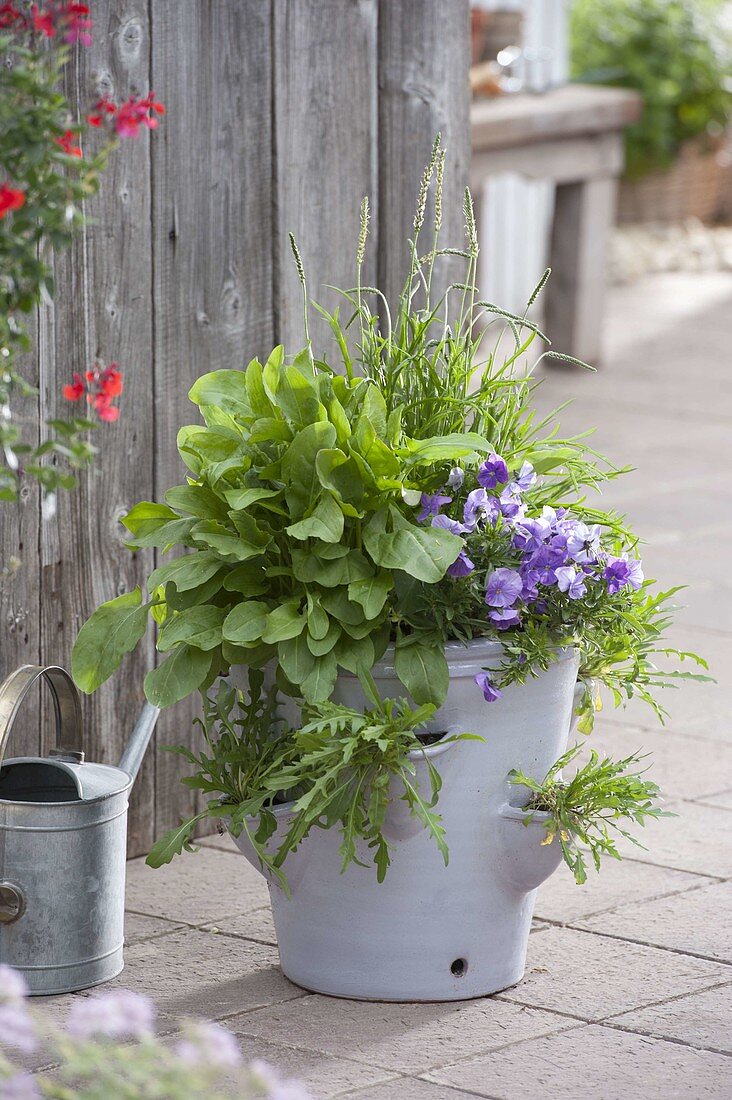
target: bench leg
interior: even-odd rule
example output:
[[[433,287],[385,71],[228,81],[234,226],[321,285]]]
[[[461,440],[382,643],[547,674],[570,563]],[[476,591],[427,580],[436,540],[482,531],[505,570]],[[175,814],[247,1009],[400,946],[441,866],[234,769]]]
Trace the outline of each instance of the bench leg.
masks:
[[[551,259],[552,275],[546,290],[546,330],[554,349],[577,357],[594,365],[598,362],[607,274],[609,232],[615,217],[617,181],[611,177],[557,185],[551,244]]]

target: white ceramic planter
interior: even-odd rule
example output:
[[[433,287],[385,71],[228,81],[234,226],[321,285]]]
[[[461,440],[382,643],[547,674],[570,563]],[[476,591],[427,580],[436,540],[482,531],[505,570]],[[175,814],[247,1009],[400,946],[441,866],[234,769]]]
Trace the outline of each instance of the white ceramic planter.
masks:
[[[350,998],[395,1001],[457,1000],[482,996],[513,985],[522,978],[536,890],[562,860],[558,841],[541,847],[546,832],[538,819],[527,828],[515,803],[521,793],[506,778],[513,767],[540,778],[567,747],[579,659],[572,650],[562,651],[553,666],[524,685],[508,687],[500,700],[487,705],[473,679],[477,671],[500,664],[501,648],[497,642],[474,642],[468,648],[455,644],[447,647],[451,681],[446,701],[431,726],[433,732],[478,732],[486,742],[464,741],[429,746],[425,751],[439,769],[443,783],[438,806],[444,822],[450,855],[447,867],[432,839],[400,799],[393,803],[383,832],[394,843],[391,866],[383,883],[377,883],[369,851],[361,853],[368,869],[352,865],[340,873],[339,830],[314,830],[283,866],[293,894],[289,899],[274,881],[269,884],[283,973],[295,983],[313,991]],[[404,693],[387,656],[372,672],[383,696],[395,698]],[[345,675],[337,684],[335,699],[357,707],[364,702],[357,679]],[[242,853],[259,869],[260,864],[244,834],[236,840]],[[429,791],[421,752],[414,756],[423,791]],[[276,808],[283,828],[291,817],[289,805]]]

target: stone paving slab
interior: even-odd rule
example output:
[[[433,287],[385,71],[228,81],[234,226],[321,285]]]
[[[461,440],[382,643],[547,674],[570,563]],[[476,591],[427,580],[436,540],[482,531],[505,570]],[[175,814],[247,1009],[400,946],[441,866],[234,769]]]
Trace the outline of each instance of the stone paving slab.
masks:
[[[276,946],[277,942],[270,904],[266,906],[236,916],[224,918],[217,924],[204,926],[210,931],[220,932]]]
[[[732,743],[718,743],[665,730],[652,733],[641,728],[618,724],[611,728],[601,727],[585,742],[587,748],[617,759],[637,753],[648,756],[639,767],[648,767],[648,777],[658,784],[664,797],[691,800],[702,800],[721,792],[727,787],[732,776]],[[636,828],[632,833],[643,841],[643,828]],[[673,829],[674,821],[668,821],[669,826]]]
[[[732,983],[723,986],[687,996],[613,1018],[612,1023],[633,1032],[638,1032],[675,1040],[701,1048],[732,1054],[732,1029],[729,1024],[732,1017]]]
[[[128,911],[125,915],[125,944],[126,948],[138,943],[160,936],[183,930],[185,926],[176,922],[157,917],[151,917]]]
[[[228,1023],[237,1033],[288,1044],[305,1050],[318,1051],[407,1074],[414,1074],[478,1052],[486,1052],[527,1037],[546,1034],[572,1026],[573,1022],[547,1012],[529,1009],[490,998],[461,1002],[410,1005],[361,1002],[311,995],[294,1002],[247,1014]],[[541,932],[537,939],[550,933]]]
[[[349,1100],[468,1100],[475,1097],[475,1092],[467,1092],[450,1087],[429,1082],[423,1079],[416,1080],[408,1077],[393,1078],[386,1083],[363,1089],[359,1089],[341,1095]]]
[[[732,810],[732,790],[710,796],[697,800],[715,808],[720,808]]]
[[[520,1043],[493,1054],[463,1061],[428,1074],[428,1079],[466,1090],[478,1096],[514,1100],[561,1098],[565,1100],[627,1100],[638,1097],[648,1100],[727,1100],[732,1093],[732,1060],[721,1055],[653,1038],[629,1034],[600,1025],[590,1025],[550,1037]]]
[[[667,818],[649,821],[641,832],[644,848],[640,848],[621,837],[616,845],[620,853],[638,861],[683,870],[692,869],[698,873],[719,878],[729,877],[732,866],[732,820],[729,810],[689,801],[668,801],[664,808],[677,814],[676,818]]]
[[[191,853],[185,852],[161,868],[149,868],[141,858],[128,863],[127,908],[137,913],[195,925],[211,922],[268,904],[268,891],[264,878],[237,852],[223,852],[209,849],[204,859],[203,852]]]
[[[569,928],[550,928],[530,938],[527,968],[523,981],[516,986],[496,995],[497,999],[562,1013],[588,1021],[597,1021],[621,1012],[729,981],[729,968],[720,964],[672,952]]]
[[[579,922],[579,927],[634,941],[658,946],[681,952],[700,955],[732,964],[732,881],[729,881],[646,902],[622,905],[613,911]],[[732,968],[729,976],[732,982]]]
[[[628,859],[617,861],[610,859],[603,863],[600,873],[595,873],[594,868],[589,869],[587,882],[578,886],[569,870],[563,865],[539,888],[535,911],[536,919],[558,923],[572,923],[613,909],[620,904],[647,900],[673,894],[715,881],[714,880],[684,871],[644,864]]]
[[[132,946],[125,953],[125,968],[121,975],[103,988],[127,988],[154,998],[166,1028],[185,1016],[219,1019],[304,996],[302,991],[287,980],[281,973],[277,951],[269,946],[199,930],[190,929],[158,939],[154,938]]]
[[[248,1060],[260,1058],[275,1066],[283,1076],[296,1078],[306,1085],[318,1100],[326,1100],[352,1091],[379,1085],[393,1079],[392,1071],[386,1070],[318,1052],[299,1050],[285,1044],[260,1038],[255,1039],[241,1034],[230,1022],[226,1025],[236,1033],[244,1056]]]

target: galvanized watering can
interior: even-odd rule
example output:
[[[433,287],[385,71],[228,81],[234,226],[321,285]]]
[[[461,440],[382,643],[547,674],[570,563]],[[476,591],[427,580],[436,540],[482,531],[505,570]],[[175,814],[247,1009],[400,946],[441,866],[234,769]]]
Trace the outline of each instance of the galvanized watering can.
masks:
[[[145,754],[159,711],[146,703],[117,767],[87,762],[81,750],[81,702],[72,680],[62,668],[25,665],[10,675],[0,686],[0,960],[23,973],[32,994],[56,994],[91,987],[115,977],[123,968],[124,904],[128,795]],[[6,744],[26,694],[41,677],[51,690],[56,718],[57,746],[47,757],[19,757],[3,761]]]

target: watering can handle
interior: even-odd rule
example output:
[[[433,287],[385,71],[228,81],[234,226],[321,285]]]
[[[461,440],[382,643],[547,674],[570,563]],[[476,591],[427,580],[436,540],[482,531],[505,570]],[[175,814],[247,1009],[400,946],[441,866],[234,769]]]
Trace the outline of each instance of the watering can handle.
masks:
[[[79,746],[81,739],[81,707],[78,692],[69,674],[59,666],[43,667],[29,664],[22,666],[9,675],[0,686],[0,763],[4,757],[5,748],[21,706],[30,689],[41,678],[48,684],[53,698],[56,726],[57,746]]]

